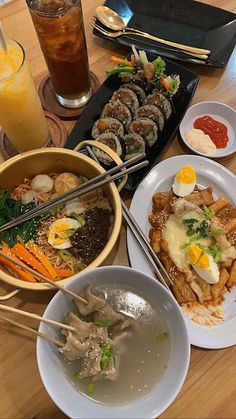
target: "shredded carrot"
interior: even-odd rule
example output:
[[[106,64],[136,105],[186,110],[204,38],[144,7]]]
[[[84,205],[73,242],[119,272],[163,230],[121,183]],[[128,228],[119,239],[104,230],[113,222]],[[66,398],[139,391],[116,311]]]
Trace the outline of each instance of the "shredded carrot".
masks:
[[[58,277],[62,278],[66,278],[74,275],[74,272],[72,270],[68,269],[55,269]]]
[[[162,81],[162,82],[164,86],[166,89],[167,90],[171,89],[170,88],[170,83],[168,83],[168,82],[164,77]]]
[[[114,56],[113,57],[112,55],[111,60],[114,62],[118,64],[122,64],[130,67],[134,67],[133,66],[132,62],[128,61],[129,60],[124,59]]]
[[[57,278],[57,274],[54,268],[51,264],[50,262],[43,252],[36,243],[31,240],[25,244],[26,248],[39,260],[46,269],[48,273],[47,276],[49,274],[51,278],[55,280]]]
[[[37,259],[28,251],[24,245],[25,244],[18,243],[17,244],[13,246],[12,251],[18,258],[34,268],[35,270],[39,272],[43,275],[47,277],[49,276],[49,274],[42,264],[43,263],[40,263],[38,259]]]
[[[12,262],[5,258],[1,256],[0,259],[0,263],[9,267],[15,272],[17,273],[20,278],[21,279],[22,279],[29,282],[36,282],[36,280],[31,273],[24,271],[22,268],[18,267]],[[2,252],[9,256],[10,256],[16,260],[16,262],[20,260],[12,253],[10,248],[8,246],[4,245],[1,250],[2,250]]]

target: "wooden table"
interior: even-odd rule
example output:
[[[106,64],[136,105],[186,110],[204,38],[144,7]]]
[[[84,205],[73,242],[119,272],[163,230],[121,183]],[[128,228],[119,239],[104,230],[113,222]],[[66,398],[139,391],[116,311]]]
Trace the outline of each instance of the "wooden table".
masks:
[[[31,418],[38,419],[65,418],[64,414],[55,406],[48,396],[41,382],[37,369],[35,353],[35,340],[26,333],[1,324],[0,344],[0,418]],[[197,348],[192,348],[191,362],[189,372],[183,388],[174,403],[160,417],[165,418],[236,418],[236,346],[228,349],[211,351]],[[7,36],[17,39],[25,48],[28,61],[35,80],[38,84],[47,70],[24,0],[14,0],[0,8],[0,19],[3,24]],[[236,51],[234,51],[227,65],[224,69],[207,68],[199,66],[187,65],[199,74],[200,81],[192,103],[196,103],[204,100],[212,100],[221,101],[235,108],[236,104]],[[89,19],[93,14],[96,6],[102,4],[102,0],[83,1],[90,66],[102,82],[105,76],[104,69],[111,67],[110,58],[113,52],[125,54],[127,50],[92,36]],[[51,293],[34,293],[22,291],[16,297],[11,299],[7,304],[40,314],[42,314],[52,295]],[[128,265],[125,237],[126,233],[123,227],[119,242],[109,262],[115,264]],[[235,0],[207,0],[206,3],[236,12]],[[177,137],[162,158],[185,153]],[[236,155],[220,162],[236,173]],[[0,295],[11,289],[7,285],[1,284]],[[74,122],[65,122],[66,128],[70,131]],[[36,327],[36,323],[25,320],[25,324]],[[125,196],[128,202],[131,196]]]

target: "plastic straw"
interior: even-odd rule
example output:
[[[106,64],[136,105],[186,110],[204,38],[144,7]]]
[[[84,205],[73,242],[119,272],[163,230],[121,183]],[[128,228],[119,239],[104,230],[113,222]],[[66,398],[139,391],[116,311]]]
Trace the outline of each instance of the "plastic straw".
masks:
[[[1,22],[0,23],[0,44],[5,54],[7,55],[7,51],[8,52],[6,40],[4,34],[3,28]]]

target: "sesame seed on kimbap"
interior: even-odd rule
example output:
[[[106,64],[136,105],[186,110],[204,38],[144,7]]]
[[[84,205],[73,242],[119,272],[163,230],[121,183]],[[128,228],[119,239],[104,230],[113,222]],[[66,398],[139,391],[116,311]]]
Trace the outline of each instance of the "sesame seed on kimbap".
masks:
[[[100,134],[107,132],[111,132],[115,134],[119,137],[123,137],[124,133],[124,128],[121,122],[117,119],[107,117],[109,118],[101,118],[97,120],[94,124],[92,131],[92,136],[95,140]]]
[[[127,149],[125,157],[124,161],[125,160],[126,161],[132,158],[145,152],[145,142],[143,138],[138,134],[134,133],[130,133],[125,136],[124,139],[126,143]]]
[[[146,97],[145,104],[146,104],[157,106],[159,107],[163,110],[166,120],[167,118],[168,120],[172,113],[172,106],[170,100],[162,94],[158,92],[154,92]]]
[[[137,110],[136,114],[136,118],[148,118],[152,120],[156,123],[158,127],[160,132],[163,130],[165,121],[163,114],[163,112],[159,107],[152,105],[143,105]]]
[[[150,119],[146,118],[139,118],[141,119],[134,120],[130,125],[129,132],[132,133],[136,133],[142,136],[143,140],[144,139],[148,146],[152,147],[157,140],[158,136],[158,129],[156,123]]]
[[[103,111],[102,112],[101,118],[108,117],[116,118],[117,119],[122,123],[126,130],[127,129],[128,129],[132,119],[130,110],[129,110],[127,106],[122,103],[122,102],[118,100],[116,101],[107,103],[104,107]]]
[[[122,147],[120,141],[116,135],[115,134],[110,132],[105,132],[107,133],[100,134],[96,139],[96,141],[101,143],[104,144],[109,147],[120,157],[122,156]],[[96,147],[93,147],[93,151],[99,161],[103,162],[105,164],[110,164],[112,161],[111,157],[110,157],[104,152]]]
[[[139,106],[139,103],[137,95],[132,90],[125,88],[121,87],[121,88],[115,91],[112,96],[111,101],[111,102],[115,102],[118,100],[120,101],[129,108],[132,114],[134,115]]]
[[[119,75],[123,83],[133,83],[141,87],[145,90],[146,90],[147,86],[146,82],[146,78],[144,74],[144,71],[140,69],[135,73],[125,72],[121,72]]]
[[[146,98],[146,94],[144,90],[139,86],[133,83],[126,83],[122,85],[122,88],[127,88],[134,91],[136,94],[138,98],[140,106],[143,104]]]

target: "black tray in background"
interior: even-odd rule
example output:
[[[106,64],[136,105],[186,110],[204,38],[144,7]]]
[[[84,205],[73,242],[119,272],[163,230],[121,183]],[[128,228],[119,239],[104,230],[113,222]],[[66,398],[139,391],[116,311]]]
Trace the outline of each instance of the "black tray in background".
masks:
[[[228,60],[234,48],[236,40],[236,14],[227,11],[210,5],[191,0],[106,0],[104,4],[117,12],[123,19],[126,25],[149,33],[155,36],[172,41],[211,50],[212,52],[208,60],[199,60],[181,53],[173,49],[166,47],[159,43],[132,35],[126,35],[115,38],[109,38],[94,30],[94,34],[101,37],[123,45],[129,46],[134,45],[139,49],[143,49],[151,53],[157,53],[163,56],[173,59],[216,67],[224,67]],[[236,0],[235,0],[235,12],[236,10]]]
[[[151,151],[148,157],[150,165],[130,175],[125,188],[129,190],[134,190],[143,178],[152,167],[160,155],[169,144],[173,138],[184,115],[191,101],[198,83],[198,76],[182,66],[166,59],[166,70],[167,74],[174,73],[178,73],[183,79],[187,86],[187,92],[181,105],[177,107],[176,112],[172,114],[165,127],[160,139],[157,142],[151,149]],[[109,100],[115,90],[119,88],[121,81],[117,74],[106,79],[97,92],[92,98],[76,123],[71,133],[65,146],[65,148],[74,149],[78,143],[86,139],[91,139],[91,130],[95,121],[100,117],[103,107]],[[150,54],[148,56],[150,61],[154,60],[157,57]]]

